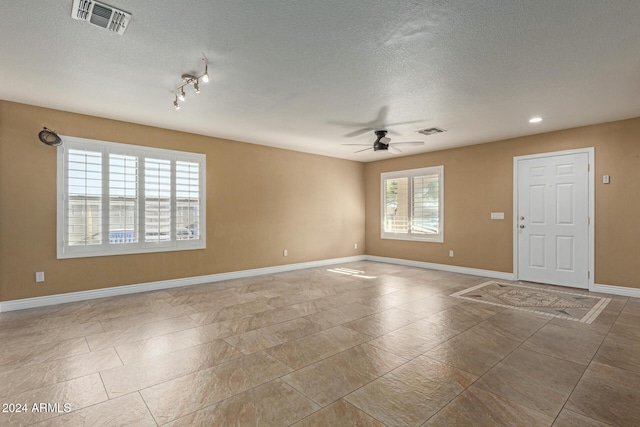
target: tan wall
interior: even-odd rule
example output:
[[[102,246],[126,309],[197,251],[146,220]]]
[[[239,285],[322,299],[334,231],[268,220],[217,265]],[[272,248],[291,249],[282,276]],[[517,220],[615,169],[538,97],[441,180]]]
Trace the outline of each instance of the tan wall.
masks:
[[[211,274],[364,254],[364,165],[360,163],[190,134],[7,102],[0,100],[0,301]],[[54,129],[60,134],[109,141],[204,153],[207,157],[207,249],[202,250],[56,260],[56,149],[42,144],[36,137],[43,126]],[[45,271],[45,283],[35,283],[35,271]],[[285,247],[290,253],[286,259],[281,252]]]
[[[507,272],[513,272],[513,157],[523,155],[595,146],[595,283],[640,288],[640,118],[512,139],[484,144],[369,163],[365,167],[366,195],[366,251],[368,255],[381,256]],[[445,217],[444,244],[380,239],[380,172],[444,165],[445,185]],[[490,220],[490,212],[505,212],[505,220]],[[604,173],[612,176],[610,185],[601,184]],[[449,250],[454,250],[455,258],[448,258]]]

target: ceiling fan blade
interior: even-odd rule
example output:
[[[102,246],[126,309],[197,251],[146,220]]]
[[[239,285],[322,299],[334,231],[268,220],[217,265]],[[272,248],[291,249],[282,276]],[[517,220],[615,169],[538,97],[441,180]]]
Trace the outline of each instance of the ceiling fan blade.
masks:
[[[392,152],[393,153],[400,153],[403,151],[396,147],[391,145],[388,146],[388,151]]]
[[[413,146],[424,145],[426,144],[422,141],[410,141],[406,142],[398,142],[390,143],[397,146],[398,145]]]
[[[414,120],[412,121],[396,122],[392,123],[388,123],[387,126],[391,127],[392,126],[396,126],[408,124],[413,124],[417,123],[424,122],[424,120]]]
[[[344,136],[347,137],[353,137],[358,136],[371,131],[375,129],[371,128],[366,127],[368,128],[363,128],[349,133]]]
[[[371,143],[344,143],[340,145],[347,146],[371,146]]]
[[[355,127],[361,127],[370,125],[370,123],[366,122],[354,122],[346,121],[334,120],[330,120],[326,123],[333,125],[337,125],[337,126],[354,128]]]
[[[389,107],[387,106],[382,106],[379,111],[376,118],[373,123],[374,123],[378,126],[382,126],[383,127],[385,126],[388,114]]]
[[[387,137],[383,137],[379,139],[379,142],[386,144],[388,144],[391,140],[391,139]]]
[[[359,153],[365,151],[370,150],[374,147],[370,147],[365,149],[359,150],[353,153]]]

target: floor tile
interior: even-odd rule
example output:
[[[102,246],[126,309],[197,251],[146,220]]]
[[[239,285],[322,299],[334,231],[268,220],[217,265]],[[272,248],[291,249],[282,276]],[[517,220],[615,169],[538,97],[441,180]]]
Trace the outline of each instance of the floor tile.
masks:
[[[459,395],[425,423],[423,427],[440,427],[459,426],[488,427],[501,426],[524,427],[537,427],[550,426],[553,422],[553,418],[532,409],[476,387],[472,386]]]
[[[18,333],[24,335],[41,331],[56,329],[68,326],[72,326],[78,323],[76,314],[72,313],[47,316],[31,316],[28,318],[15,318],[4,321],[0,321],[0,341],[10,337]]]
[[[449,308],[457,305],[461,303],[461,300],[446,296],[430,295],[422,298],[409,297],[409,302],[396,306],[397,308],[425,316],[429,316],[443,311]]]
[[[597,420],[617,426],[636,426],[640,417],[640,407],[638,403],[638,390],[640,390],[640,374],[595,362],[592,362],[573,392],[565,408]]]
[[[459,334],[425,353],[426,356],[479,376],[483,374],[495,365],[518,346],[520,342],[501,334],[485,325],[481,324]]]
[[[370,416],[344,400],[340,400],[330,405],[294,424],[292,427],[385,427],[384,425]]]
[[[79,302],[67,303],[63,304],[46,306],[21,310],[0,312],[0,325],[8,325],[9,327],[13,324],[23,324],[28,323],[58,316],[63,316],[69,314],[78,316],[80,312],[91,311],[91,307],[88,301],[81,301]]]
[[[0,375],[0,398],[6,399],[19,393],[26,391],[44,387],[72,379],[87,376],[111,368],[122,365],[114,349],[108,349],[100,351],[81,354],[46,362],[13,370]]]
[[[601,422],[585,416],[581,414],[571,411],[567,409],[563,409],[554,422],[552,427],[613,427],[612,425]]]
[[[640,325],[631,325],[623,323],[616,322],[610,330],[609,334],[637,341],[640,341]]]
[[[274,309],[267,303],[266,299],[262,299],[240,304],[227,306],[196,313],[190,316],[200,325],[204,324],[220,322],[226,320],[242,317]]]
[[[249,354],[261,350],[281,344],[318,332],[322,329],[318,324],[304,318],[298,318],[267,327],[240,334],[225,338],[225,341],[245,354]]]
[[[88,353],[90,350],[84,337],[83,337],[52,343],[37,345],[31,347],[7,348],[3,347],[0,351],[0,374],[15,369],[79,354]]]
[[[359,303],[352,303],[328,310],[319,312],[308,316],[306,318],[320,325],[323,329],[327,329],[339,325],[362,318],[377,312],[378,310],[372,307],[366,306]]]
[[[481,323],[481,327],[486,328],[504,337],[519,341],[524,341],[530,337],[550,321],[550,318],[539,315],[511,309],[507,309]]]
[[[148,312],[131,314],[102,320],[100,322],[106,332],[113,331],[119,331],[124,330],[144,324],[155,322],[166,319],[176,318],[186,316],[195,313],[194,309],[187,305],[173,306],[167,305],[163,305]]]
[[[407,359],[366,344],[362,344],[327,358],[283,377],[283,380],[316,402],[324,406],[340,398],[393,369],[407,362]]]
[[[591,324],[549,317],[450,297],[454,293],[491,280],[483,277],[367,261],[349,263],[4,313],[0,315],[0,400],[72,404],[71,413],[45,412],[0,415],[0,425],[134,425],[295,425],[299,426],[492,425],[620,426],[635,425],[640,413],[636,403],[640,395],[640,299],[605,295],[612,300]],[[543,289],[575,291],[549,285],[531,285]]]
[[[480,304],[468,303],[465,302],[446,309],[426,318],[428,321],[457,330],[463,331],[472,327],[484,320],[497,314],[505,309],[501,307]]]
[[[242,356],[240,352],[221,340],[208,343],[159,356],[134,362],[130,364],[110,369],[102,370],[101,375],[106,389],[111,399],[161,383],[199,370],[208,368]]]
[[[369,340],[371,337],[342,326],[337,326],[302,338],[270,348],[266,352],[295,369],[299,369],[337,353],[360,344]]]
[[[141,397],[138,393],[134,393],[71,412],[36,424],[33,426],[52,427],[83,426],[100,427],[119,426],[153,427],[157,425]]]
[[[118,297],[117,301],[112,300],[108,301],[97,300],[93,301],[92,309],[81,312],[77,316],[79,323],[85,323],[95,321],[104,321],[125,316],[149,314],[160,308],[167,308],[171,307],[167,298],[159,299],[153,299],[141,298],[140,294],[149,297],[149,293],[139,294]]]
[[[521,348],[533,351],[576,363],[588,365],[604,339],[604,334],[599,333],[567,328],[550,324],[543,326],[543,327],[523,344]]]
[[[271,298],[268,299],[268,305],[275,308],[287,306],[303,302],[322,298],[332,294],[324,289],[316,289],[314,290],[308,290],[295,293],[287,293],[283,295]]]
[[[16,333],[2,339],[3,348],[9,348],[14,349],[32,347],[45,344],[49,344],[100,333],[105,332],[99,322],[90,322],[92,323],[77,324],[58,328],[51,330],[42,330],[23,334],[21,333]]]
[[[414,358],[439,345],[439,341],[434,341],[423,339],[416,334],[406,328],[399,329],[369,341],[368,344],[387,351],[391,352],[408,359]]]
[[[640,341],[629,339],[622,336],[611,335],[607,336],[592,360],[597,362],[618,368],[624,369],[640,373]]]
[[[214,294],[198,294],[190,295],[185,298],[177,297],[177,302],[182,303],[189,304],[192,308],[198,312],[203,312],[210,311],[213,318],[220,315],[218,312],[226,307],[230,307],[239,306],[234,310],[242,310],[254,312],[258,309],[267,307],[263,304],[254,305],[251,303],[259,302],[265,303],[266,299],[254,293],[247,293],[241,294],[231,291],[224,295]],[[233,311],[228,312],[223,312],[223,314],[232,315]]]
[[[183,417],[167,425],[168,427],[189,426],[198,426],[207,427],[215,425],[220,426],[240,425],[245,426],[287,426],[317,410],[318,406],[286,384],[279,380],[275,380],[229,398]]]
[[[174,420],[286,374],[292,371],[287,366],[262,352],[258,352],[206,369],[145,389],[140,392],[155,419],[160,425]]]
[[[87,341],[91,350],[95,351],[112,347],[123,344],[142,340],[198,326],[190,317],[179,317],[177,318],[167,319],[135,326],[125,330],[96,333],[86,336]]]
[[[345,400],[387,425],[419,426],[473,382],[477,378],[470,374],[428,358],[421,356],[346,396]]]
[[[584,366],[537,353],[521,349],[517,349],[476,382],[478,387],[508,399],[513,402],[523,405],[543,413],[551,417],[556,417],[560,411],[585,370]]]
[[[11,401],[16,402],[26,403],[29,411],[20,413],[0,413],[0,425],[4,426],[25,425],[52,418],[64,413],[64,407],[66,403],[72,412],[104,401],[108,399],[101,380],[99,374],[91,375],[20,393],[11,394]],[[52,411],[32,411],[33,405],[41,403],[59,404],[59,408]]]
[[[365,334],[375,337],[385,334],[422,319],[422,315],[417,314],[396,308],[391,308],[366,317],[344,324],[344,326]]]

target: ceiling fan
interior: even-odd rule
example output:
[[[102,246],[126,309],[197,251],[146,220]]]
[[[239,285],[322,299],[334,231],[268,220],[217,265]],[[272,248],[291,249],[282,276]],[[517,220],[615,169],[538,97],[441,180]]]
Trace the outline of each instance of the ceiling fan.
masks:
[[[400,153],[403,151],[396,147],[399,145],[409,146],[413,146],[424,145],[424,142],[420,141],[400,142],[395,143],[389,142],[392,140],[386,136],[388,130],[375,130],[374,132],[377,138],[374,142],[373,146],[360,150],[353,152],[357,153],[373,149],[375,151],[388,151],[394,153]],[[344,145],[363,146],[367,146],[371,143],[363,144],[365,143],[345,143]]]

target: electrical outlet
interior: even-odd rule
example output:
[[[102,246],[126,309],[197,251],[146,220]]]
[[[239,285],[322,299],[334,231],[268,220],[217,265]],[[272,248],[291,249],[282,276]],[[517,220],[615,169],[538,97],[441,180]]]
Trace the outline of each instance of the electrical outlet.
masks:
[[[358,249],[358,245],[356,242],[354,245],[354,249]]]
[[[454,257],[454,252],[455,251],[451,250],[449,252],[449,257]]]
[[[44,276],[44,272],[36,272],[35,276],[36,282],[44,282],[45,280]]]
[[[286,249],[284,249],[283,254],[283,256],[287,257],[288,255],[288,250]]]

